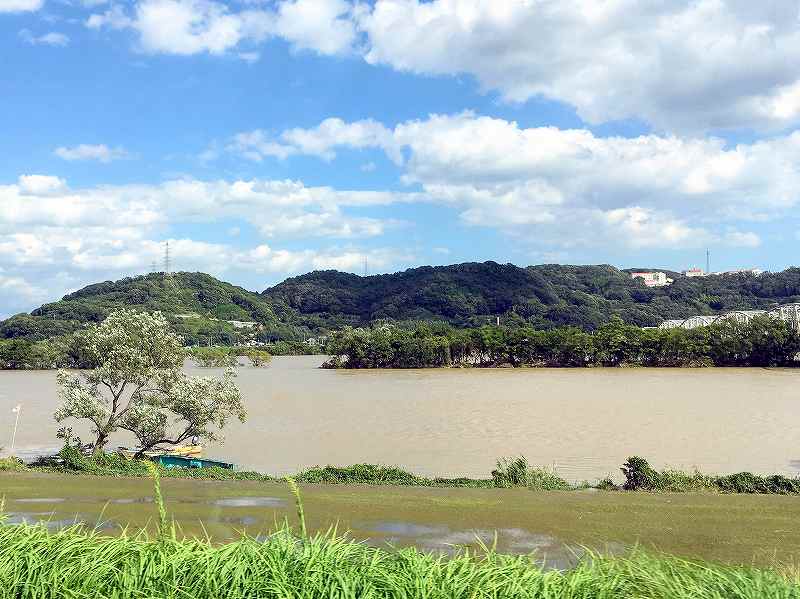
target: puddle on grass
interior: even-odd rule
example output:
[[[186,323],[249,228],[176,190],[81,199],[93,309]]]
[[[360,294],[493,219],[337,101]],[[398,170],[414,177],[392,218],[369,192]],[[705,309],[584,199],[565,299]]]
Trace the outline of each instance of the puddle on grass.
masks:
[[[260,520],[257,518],[250,516],[237,517],[235,516],[227,516],[222,518],[218,521],[229,524],[248,526],[252,526],[257,524]]]
[[[128,505],[131,504],[144,504],[153,503],[153,497],[137,497],[135,498],[122,498],[112,499],[110,502],[114,504]]]
[[[61,503],[65,501],[65,498],[50,498],[44,497],[42,498],[19,498],[14,500],[15,502],[20,503]]]
[[[282,499],[273,497],[238,497],[234,498],[224,498],[213,501],[213,505],[224,507],[283,507],[286,505],[286,501]]]
[[[586,552],[584,548],[566,543],[550,535],[534,533],[518,528],[506,528],[495,531],[486,529],[452,529],[446,526],[427,526],[406,522],[381,522],[377,524],[364,526],[363,530],[386,535],[380,543],[377,538],[368,540],[370,544],[378,546],[388,544],[392,546],[402,546],[413,545],[422,551],[453,555],[468,547],[472,550],[479,550],[496,546],[505,553],[532,555],[535,561],[545,568],[562,570],[574,567],[583,557]],[[625,550],[624,545],[611,543],[605,553],[620,553]]]

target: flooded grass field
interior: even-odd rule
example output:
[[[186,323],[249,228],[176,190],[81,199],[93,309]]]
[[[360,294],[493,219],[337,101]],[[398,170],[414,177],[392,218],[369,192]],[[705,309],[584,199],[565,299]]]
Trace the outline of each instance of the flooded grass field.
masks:
[[[635,545],[679,555],[729,563],[765,565],[800,562],[800,502],[796,497],[698,494],[658,494],[591,491],[565,492],[534,492],[523,489],[471,489],[306,485],[302,491],[309,528],[322,531],[336,524],[340,531],[351,530],[353,537],[377,546],[416,546],[425,550],[451,552],[458,546],[492,545],[496,536],[498,550],[511,553],[528,553],[534,551],[552,567],[569,567],[586,547],[618,554]],[[0,475],[0,494],[4,495],[10,523],[42,521],[54,529],[79,521],[110,534],[118,534],[121,528],[155,530],[157,515],[152,499],[152,483],[145,479],[124,479],[27,473]],[[217,482],[165,479],[161,482],[168,511],[184,535],[206,537],[222,543],[236,538],[244,531],[253,536],[267,534],[285,519],[295,523],[295,509],[287,486],[279,483]]]

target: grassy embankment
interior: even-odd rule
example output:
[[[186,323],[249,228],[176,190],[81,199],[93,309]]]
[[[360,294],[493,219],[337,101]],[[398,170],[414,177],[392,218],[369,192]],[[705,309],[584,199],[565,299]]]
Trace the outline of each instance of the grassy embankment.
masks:
[[[394,552],[367,546],[331,530],[327,534],[308,536],[303,509],[294,481],[289,482],[296,496],[299,531],[295,532],[288,523],[264,540],[243,536],[230,544],[216,545],[206,540],[178,538],[174,524],[170,527],[156,476],[155,492],[160,533],[154,538],[131,533],[112,538],[78,526],[51,533],[44,525],[4,526],[0,519],[0,598],[95,597],[144,597],[179,598],[297,597],[450,598],[508,597],[527,598],[698,598],[794,598],[800,593],[800,576],[795,572],[726,566],[635,551],[623,557],[587,556],[573,569],[564,572],[543,570],[532,557],[499,555],[488,546],[478,553],[461,552],[453,558],[424,553],[412,548]]]
[[[549,469],[530,467],[524,457],[498,460],[496,468],[487,479],[427,477],[418,476],[396,467],[368,464],[359,464],[343,467],[329,466],[307,468],[293,477],[300,483],[394,485],[428,487],[506,488],[518,487],[536,490],[574,490],[592,488],[610,491],[624,490],[658,492],[703,492],[800,495],[800,477],[791,478],[781,475],[760,476],[746,471],[729,475],[709,475],[697,471],[654,470],[644,458],[633,456],[620,468],[626,480],[621,486],[607,478],[593,484],[588,482],[571,484]],[[97,457],[86,457],[72,447],[65,447],[60,453],[63,463],[56,465],[42,465],[26,466],[12,458],[0,459],[0,471],[39,471],[72,474],[139,477],[148,476],[149,462],[128,459],[114,454],[103,454]],[[283,479],[268,474],[212,468],[200,469],[160,469],[164,477],[216,480],[234,480],[277,481]]]

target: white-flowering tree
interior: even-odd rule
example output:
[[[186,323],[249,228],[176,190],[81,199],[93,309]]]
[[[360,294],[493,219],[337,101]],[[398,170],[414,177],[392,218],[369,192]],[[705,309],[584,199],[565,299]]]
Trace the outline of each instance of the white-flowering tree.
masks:
[[[194,436],[206,439],[215,439],[214,427],[222,428],[232,416],[243,422],[246,416],[232,370],[221,378],[191,377],[182,372],[184,351],[180,337],[172,331],[165,317],[159,313],[150,314],[131,310],[120,310],[111,314],[101,323],[82,334],[84,349],[93,367],[78,374],[61,370],[58,374],[59,396],[63,403],[54,416],[59,423],[69,418],[90,420],[93,425],[95,454],[101,452],[114,432],[123,429],[132,432],[140,441],[142,451],[161,443],[176,444]]]

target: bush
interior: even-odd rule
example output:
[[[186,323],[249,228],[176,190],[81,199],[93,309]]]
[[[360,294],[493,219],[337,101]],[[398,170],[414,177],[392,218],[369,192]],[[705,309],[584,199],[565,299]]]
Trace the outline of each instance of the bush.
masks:
[[[626,480],[623,486],[623,490],[660,490],[663,485],[662,479],[658,472],[653,469],[645,459],[638,456],[631,456],[622,466],[621,470]]]
[[[537,490],[565,490],[572,489],[572,486],[553,472],[540,468],[530,468],[525,457],[521,456],[513,459],[505,458],[498,460],[496,469],[491,472],[495,487],[503,488],[520,487],[525,487]]]
[[[611,491],[615,491],[619,490],[619,488],[610,477],[605,477],[598,482],[595,488],[600,490]]]
[[[716,477],[715,484],[720,491],[730,493],[769,494],[800,494],[800,479],[790,479],[782,475],[773,475],[764,477],[747,472],[741,472],[731,475]]]
[[[346,467],[338,467],[330,466],[309,468],[301,472],[293,478],[298,482],[310,483],[349,484],[358,483],[412,485],[424,484],[424,480],[400,468],[368,464],[357,464]]]
[[[7,458],[0,458],[0,471],[24,471],[28,469],[27,467],[21,459],[12,456]]]

